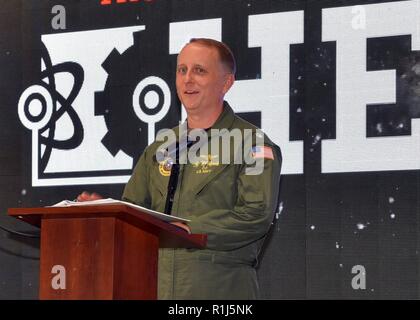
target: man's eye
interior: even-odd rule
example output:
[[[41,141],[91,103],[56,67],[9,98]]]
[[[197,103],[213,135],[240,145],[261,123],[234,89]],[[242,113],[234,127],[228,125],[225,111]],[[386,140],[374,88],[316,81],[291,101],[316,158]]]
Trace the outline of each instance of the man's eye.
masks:
[[[177,70],[177,72],[181,74],[185,74],[186,72],[186,68],[184,67],[179,67]]]
[[[205,72],[205,70],[204,69],[200,67],[196,67],[195,70],[196,73],[199,74],[204,74]]]

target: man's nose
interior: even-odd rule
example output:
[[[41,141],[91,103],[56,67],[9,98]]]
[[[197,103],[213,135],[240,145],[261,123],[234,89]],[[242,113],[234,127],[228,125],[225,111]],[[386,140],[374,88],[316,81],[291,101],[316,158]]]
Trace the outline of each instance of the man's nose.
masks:
[[[189,70],[185,73],[184,78],[184,82],[187,83],[193,82],[193,75],[191,70]]]

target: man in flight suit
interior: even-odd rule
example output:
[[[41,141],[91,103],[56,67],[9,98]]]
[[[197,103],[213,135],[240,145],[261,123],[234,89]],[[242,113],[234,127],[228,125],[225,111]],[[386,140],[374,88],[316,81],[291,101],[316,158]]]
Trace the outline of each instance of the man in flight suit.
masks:
[[[172,215],[190,219],[188,223],[172,223],[191,233],[207,234],[208,240],[206,249],[160,249],[158,271],[158,299],[257,299],[259,291],[256,270],[257,258],[263,242],[273,220],[278,204],[281,157],[280,149],[253,125],[236,116],[224,97],[235,81],[235,60],[229,48],[223,43],[209,39],[192,39],[180,52],[177,62],[176,81],[177,93],[187,113],[186,130],[201,129],[208,133],[210,146],[212,140],[217,139],[233,131],[240,132],[243,138],[239,147],[231,146],[227,149],[230,154],[230,163],[221,162],[222,148],[211,149],[199,162],[180,164],[178,180],[171,211]],[[169,178],[171,170],[165,163],[157,161],[156,155],[162,142],[156,141],[145,149],[137,164],[131,177],[124,190],[122,199],[164,213]],[[233,161],[234,156],[242,152],[261,165],[259,172],[254,171],[256,166],[244,161],[240,163]],[[244,142],[247,131],[252,132],[249,150]],[[93,196],[83,192],[77,200],[91,200]],[[178,138],[182,125],[174,129]],[[258,135],[263,141],[263,145],[257,145]]]

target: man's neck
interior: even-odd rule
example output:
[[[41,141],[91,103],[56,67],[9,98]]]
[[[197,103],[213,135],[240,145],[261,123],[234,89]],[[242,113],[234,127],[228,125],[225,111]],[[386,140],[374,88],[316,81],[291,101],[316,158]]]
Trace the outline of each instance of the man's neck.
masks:
[[[208,128],[212,127],[219,117],[223,111],[224,107],[222,102],[222,104],[216,108],[214,108],[211,112],[203,114],[203,112],[197,113],[192,113],[188,114],[187,120],[188,122],[188,128],[192,129],[196,129],[200,128],[201,129]]]

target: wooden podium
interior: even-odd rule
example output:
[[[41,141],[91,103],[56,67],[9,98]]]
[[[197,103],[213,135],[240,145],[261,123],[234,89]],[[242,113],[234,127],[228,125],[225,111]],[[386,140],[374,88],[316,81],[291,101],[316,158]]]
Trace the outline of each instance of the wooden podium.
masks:
[[[7,214],[41,228],[40,279],[40,299],[157,299],[157,294],[158,248],[204,248],[206,244],[206,235],[194,234],[190,235],[182,229],[125,205],[112,205],[28,208],[10,208]]]

